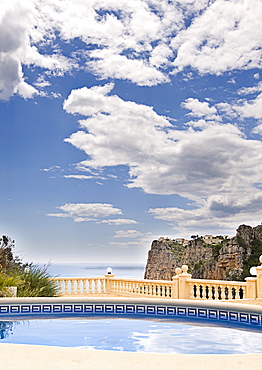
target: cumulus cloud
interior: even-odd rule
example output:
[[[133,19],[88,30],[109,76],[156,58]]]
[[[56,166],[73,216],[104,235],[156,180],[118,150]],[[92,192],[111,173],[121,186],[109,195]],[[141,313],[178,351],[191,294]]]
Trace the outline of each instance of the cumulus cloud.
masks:
[[[65,212],[63,213],[58,213],[48,214],[48,216],[55,217],[68,217],[73,218],[75,222],[90,221],[95,221],[101,218],[110,217],[108,216],[119,215],[123,213],[119,208],[115,208],[112,204],[98,203],[69,203],[64,205],[57,208]]]
[[[262,117],[262,93],[260,93],[255,99],[247,100],[243,100],[241,101],[237,104],[232,106],[232,109],[236,111],[241,117],[252,117],[256,119],[261,119]]]
[[[48,168],[40,169],[40,171],[48,172],[51,171],[55,171],[62,170],[60,166],[56,165],[54,165]]]
[[[257,85],[249,87],[244,87],[238,90],[238,94],[243,95],[251,94],[262,91],[262,82],[259,82]]]
[[[129,169],[129,181],[126,185],[130,188],[138,187],[148,194],[159,194],[166,195],[177,194],[189,200],[193,209],[187,210],[171,209],[164,209],[162,218],[173,223],[177,222],[180,226],[196,219],[212,220],[213,224],[222,224],[222,217],[226,220],[237,220],[240,214],[243,217],[251,212],[256,220],[259,215],[259,207],[255,209],[255,203],[260,204],[261,189],[256,185],[261,183],[262,161],[262,142],[254,140],[247,140],[236,126],[232,124],[223,124],[219,122],[205,125],[206,120],[202,117],[202,122],[195,131],[191,126],[188,130],[176,130],[166,117],[160,116],[153,111],[151,107],[123,100],[114,95],[110,95],[114,85],[109,85],[73,90],[64,104],[64,108],[67,112],[84,114],[89,117],[85,120],[80,120],[81,130],[73,134],[66,141],[87,153],[87,160],[80,163],[88,168],[102,168],[111,166],[126,165]],[[185,105],[197,116],[209,117],[218,112],[207,104],[203,104],[196,99],[186,101]],[[151,210],[151,214],[160,219],[160,210]]]
[[[67,178],[71,178],[75,179],[84,180],[94,179],[94,176],[80,175],[64,175],[63,177]]]
[[[204,118],[207,120],[217,120],[221,119],[217,115],[217,110],[215,106],[211,107],[209,103],[207,102],[201,102],[197,99],[193,98],[187,98],[185,102],[181,103],[181,106],[186,109],[192,111],[188,113],[189,116],[193,116],[199,118]]]
[[[64,109],[70,113],[78,113],[91,117],[80,121],[81,130],[71,135],[66,141],[87,153],[91,160],[80,162],[82,166],[98,168],[105,166],[113,166],[121,164],[133,166],[137,165],[153,155],[161,152],[161,148],[158,145],[158,139],[161,143],[166,141],[168,146],[168,139],[165,134],[160,128],[172,126],[166,118],[156,114],[151,107],[124,100],[115,95],[108,96],[113,87],[113,84],[108,84],[104,86],[95,86],[89,89],[85,87],[77,90],[73,90],[64,104]]]
[[[155,208],[150,208],[149,213],[155,217],[154,218],[167,221],[168,222],[183,235],[190,233],[198,233],[202,231],[217,232],[215,233],[224,232],[229,233],[233,230],[240,224],[244,223],[250,225],[257,225],[261,220],[262,192],[259,190],[251,192],[252,194],[238,192],[240,194],[225,194],[222,192],[216,195],[210,195],[207,199],[194,205],[197,207],[193,209],[182,209],[177,207]]]
[[[261,40],[260,35],[261,25],[262,5],[260,1],[256,0],[250,0],[249,2],[237,1],[232,2],[220,0],[211,3],[202,14],[195,18],[189,27],[183,30],[172,40],[171,45],[177,54],[173,64],[177,71],[182,71],[186,66],[191,66],[203,74],[208,73],[220,74],[220,73],[234,69],[261,68]]]
[[[161,236],[157,235],[154,235],[150,232],[146,233],[138,232],[135,230],[129,230],[127,231],[119,230],[119,234],[116,233],[115,237],[126,239],[125,241],[116,241],[110,242],[110,245],[120,248],[125,248],[123,249],[132,248],[140,248],[138,249],[148,248],[148,245],[150,245],[153,239],[157,239]],[[134,238],[136,240],[127,240],[130,238]]]
[[[5,1],[1,4],[0,19],[0,99],[5,100],[16,93],[24,98],[31,98],[38,93],[37,89],[31,85],[27,83],[22,69],[23,65],[29,66],[31,65],[43,68],[52,71],[62,71],[69,70],[74,63],[64,56],[55,51],[53,55],[45,54],[41,54],[39,46],[40,41],[47,41],[48,35],[48,25],[51,21],[47,20],[44,28],[43,15],[39,13],[39,9],[40,2],[33,0],[22,1],[16,0]]]
[[[260,124],[253,128],[251,132],[255,134],[257,134],[262,135],[262,125],[260,122]]]
[[[136,230],[118,230],[117,232],[116,230],[115,237],[118,238],[135,238],[141,236],[141,232],[140,232]]]
[[[44,2],[40,0],[11,0],[3,2],[0,13],[0,99],[7,99],[16,93],[27,99],[39,93],[37,89],[45,89],[51,83],[43,77],[45,72],[60,76],[74,68],[87,70],[99,78],[108,78],[128,80],[138,85],[152,86],[170,81],[170,73],[184,70],[188,66],[197,70],[202,74],[209,73],[219,74],[231,70],[261,67],[261,25],[262,5],[259,0],[252,0],[245,2],[238,0],[232,2],[223,0],[212,2],[205,0],[192,1],[182,0],[171,1],[165,0],[127,0],[117,1],[91,0],[87,2],[64,0],[48,0]],[[42,77],[31,84],[27,82],[23,72],[23,65],[31,68],[40,67]],[[72,49],[71,55],[62,43],[70,44]],[[82,43],[80,47],[79,39]]]
[[[113,219],[103,220],[99,222],[102,223],[112,225],[118,225],[133,224],[137,224],[138,222],[134,220],[128,219],[121,219],[117,218],[119,219]]]

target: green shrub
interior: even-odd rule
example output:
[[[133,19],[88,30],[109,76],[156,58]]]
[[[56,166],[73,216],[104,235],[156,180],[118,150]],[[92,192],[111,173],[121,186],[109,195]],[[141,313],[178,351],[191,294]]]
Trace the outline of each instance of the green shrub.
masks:
[[[4,273],[0,273],[0,297],[4,297],[9,295],[8,288],[9,287],[13,286],[17,286],[21,283],[21,279],[19,277],[13,276],[8,276],[8,275]]]
[[[47,272],[47,268],[41,268],[38,266],[31,265],[28,272],[23,272],[23,278],[22,282],[18,287],[18,297],[51,297],[56,295],[56,288],[54,283],[50,280],[50,276]]]

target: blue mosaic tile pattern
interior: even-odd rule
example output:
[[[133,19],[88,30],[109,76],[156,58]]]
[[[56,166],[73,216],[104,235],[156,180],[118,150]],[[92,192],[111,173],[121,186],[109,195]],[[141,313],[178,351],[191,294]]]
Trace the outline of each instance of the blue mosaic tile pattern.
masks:
[[[223,309],[194,307],[168,306],[150,304],[146,305],[142,304],[124,304],[102,303],[76,303],[72,304],[68,303],[58,304],[59,303],[42,304],[18,304],[10,305],[6,304],[0,305],[0,317],[11,317],[27,315],[52,314],[52,315],[57,314],[72,315],[76,314],[97,315],[101,314],[134,315],[139,315],[162,316],[184,318],[192,318],[219,320],[224,322],[246,324],[262,326],[262,315],[254,313],[241,312]]]

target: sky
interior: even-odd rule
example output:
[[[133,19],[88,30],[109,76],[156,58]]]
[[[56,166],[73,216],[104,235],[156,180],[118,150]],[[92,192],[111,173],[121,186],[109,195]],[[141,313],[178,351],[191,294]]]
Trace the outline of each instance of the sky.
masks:
[[[240,224],[255,226],[261,223],[262,195],[262,58],[262,1],[255,0],[0,0],[0,169],[1,235],[8,235],[16,241],[16,252],[24,261],[43,262],[108,262],[145,263],[152,241],[160,237],[187,238],[194,234],[233,235]]]

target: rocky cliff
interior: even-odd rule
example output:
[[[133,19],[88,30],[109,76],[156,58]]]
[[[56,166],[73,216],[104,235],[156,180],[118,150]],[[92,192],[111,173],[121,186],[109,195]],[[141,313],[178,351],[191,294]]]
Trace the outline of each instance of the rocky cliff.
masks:
[[[255,266],[259,264],[259,257],[262,253],[262,225],[254,227],[242,225],[237,228],[236,236],[231,238],[222,236],[218,236],[209,240],[204,237],[200,237],[196,236],[185,244],[185,242],[181,243],[180,239],[174,240],[161,238],[152,242],[151,249],[148,254],[148,258],[145,273],[145,279],[159,279],[170,280],[175,274],[175,268],[180,267],[184,264],[188,265],[193,278],[217,279],[228,280],[241,280],[250,275],[249,270],[251,266]]]

